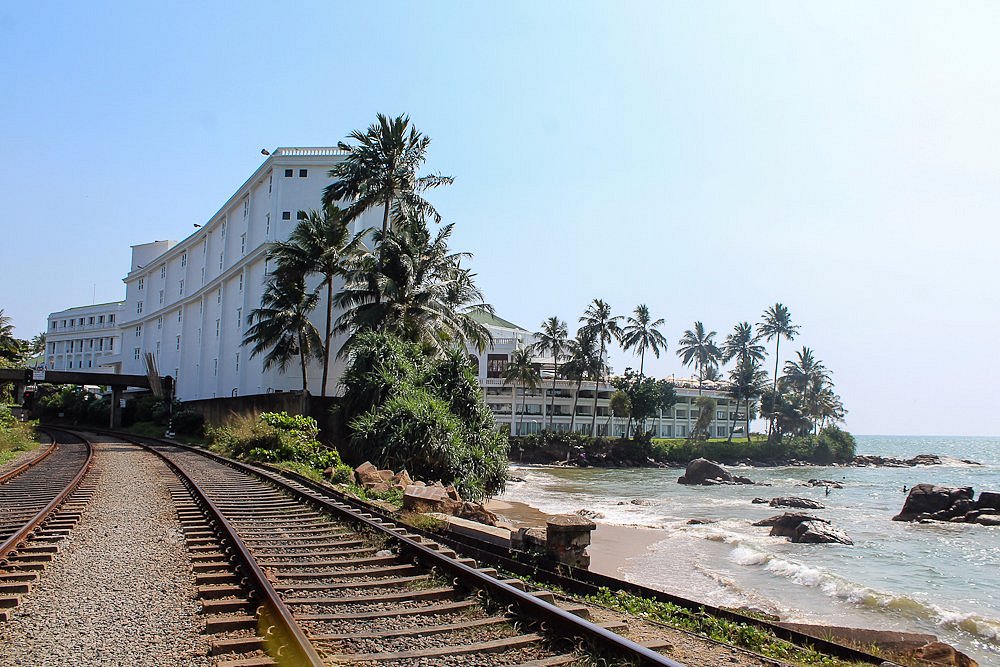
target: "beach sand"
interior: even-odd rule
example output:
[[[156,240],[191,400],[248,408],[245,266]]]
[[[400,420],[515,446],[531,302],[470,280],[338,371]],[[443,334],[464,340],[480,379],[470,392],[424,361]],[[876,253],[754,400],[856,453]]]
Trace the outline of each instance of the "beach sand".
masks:
[[[591,559],[590,571],[622,579],[621,569],[632,559],[646,554],[650,546],[664,539],[664,532],[655,529],[642,527],[613,525],[596,522],[597,527],[592,534],[592,543],[588,549]],[[544,529],[546,521],[550,515],[524,503],[513,501],[490,500],[486,504],[487,509],[508,520],[517,528],[528,527]]]

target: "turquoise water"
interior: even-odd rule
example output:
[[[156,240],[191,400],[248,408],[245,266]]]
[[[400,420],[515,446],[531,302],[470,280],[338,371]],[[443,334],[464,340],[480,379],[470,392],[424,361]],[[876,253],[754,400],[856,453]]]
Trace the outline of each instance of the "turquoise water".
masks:
[[[732,469],[770,486],[688,487],[675,483],[681,469],[578,469],[514,467],[514,474],[526,482],[510,484],[502,499],[521,501],[553,514],[587,508],[601,513],[600,522],[653,527],[663,531],[663,540],[628,561],[619,574],[624,578],[721,606],[753,606],[779,615],[786,620],[933,633],[986,665],[1000,665],[1000,527],[956,524],[913,524],[890,521],[905,501],[904,486],[926,483],[1000,491],[1000,438],[859,436],[857,453],[904,457],[929,453],[982,462],[982,467],[959,464],[913,468],[792,467]],[[789,495],[813,498],[827,507],[814,512],[850,534],[856,545],[799,545],[768,536],[768,529],[752,527],[751,523],[784,510],[751,504],[752,498]],[[824,496],[824,489],[798,486],[810,478],[835,479],[845,486]],[[715,519],[715,524],[687,525],[690,518]],[[652,502],[644,507],[627,502],[637,497]]]

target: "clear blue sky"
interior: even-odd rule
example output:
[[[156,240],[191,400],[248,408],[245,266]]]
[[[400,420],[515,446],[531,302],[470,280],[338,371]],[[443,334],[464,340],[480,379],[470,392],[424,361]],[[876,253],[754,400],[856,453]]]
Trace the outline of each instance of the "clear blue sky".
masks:
[[[4,149],[0,178],[4,205],[0,302],[24,338],[43,329],[47,312],[93,301],[121,299],[131,244],[184,236],[207,219],[259,164],[261,147],[333,144],[380,113],[407,113],[432,140],[428,169],[456,176],[455,185],[432,195],[440,211],[457,225],[453,247],[474,252],[479,281],[498,313],[531,329],[555,313],[573,324],[591,298],[602,297],[623,315],[642,302],[665,320],[671,350],[646,365],[657,373],[683,372],[674,352],[677,338],[699,318],[723,337],[738,320],[756,321],[767,306],[780,300],[803,330],[795,345],[810,345],[831,370],[849,412],[848,427],[858,433],[1000,434],[996,402],[1000,357],[991,344],[1000,323],[997,271],[1000,158],[1000,5],[992,3],[455,2],[408,3],[48,3],[0,8]],[[634,360],[617,351],[611,361],[619,371]]]

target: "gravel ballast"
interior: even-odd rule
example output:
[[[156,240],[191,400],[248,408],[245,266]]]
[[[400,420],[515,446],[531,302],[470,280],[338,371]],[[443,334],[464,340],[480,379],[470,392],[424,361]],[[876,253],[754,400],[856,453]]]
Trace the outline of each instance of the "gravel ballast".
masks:
[[[16,666],[73,665],[77,667],[104,665],[212,665],[191,573],[190,563],[167,484],[174,474],[157,457],[133,445],[105,442],[97,445],[93,473],[99,475],[96,493],[59,553],[15,610],[13,619],[0,625],[0,664]]]

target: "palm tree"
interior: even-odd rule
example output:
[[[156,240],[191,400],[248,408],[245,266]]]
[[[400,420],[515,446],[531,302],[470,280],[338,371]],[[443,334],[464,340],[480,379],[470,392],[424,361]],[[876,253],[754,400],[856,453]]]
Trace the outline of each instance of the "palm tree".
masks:
[[[538,367],[533,361],[530,346],[515,349],[507,366],[503,373],[504,384],[514,383],[515,395],[513,400],[516,407],[516,389],[519,383],[523,389],[536,389],[541,381],[541,377]],[[518,416],[518,423],[515,435],[521,435],[521,429],[527,393],[525,390],[522,395],[522,409]]]
[[[331,345],[333,334],[333,294],[335,278],[346,275],[351,261],[363,248],[362,238],[370,230],[365,230],[352,236],[341,210],[334,205],[325,205],[322,212],[314,210],[300,213],[300,220],[289,236],[288,240],[274,243],[269,255],[276,260],[276,274],[279,280],[296,281],[318,273],[322,278],[316,292],[325,291],[326,299],[325,327],[323,337],[323,366],[321,396],[326,397],[329,368],[331,361]]]
[[[776,392],[778,376],[780,343],[782,338],[792,341],[798,333],[800,326],[792,324],[790,314],[786,306],[777,302],[774,306],[768,308],[762,315],[763,320],[758,326],[758,336],[763,338],[767,341],[776,340],[775,367],[772,390]]]
[[[46,346],[47,335],[45,332],[41,332],[32,337],[29,343],[28,351],[30,355],[35,356],[44,353]]]
[[[817,393],[830,381],[830,374],[821,361],[815,358],[813,351],[809,348],[804,346],[801,350],[796,352],[796,359],[787,361],[784,367],[784,373],[781,379],[783,387],[788,387],[798,392],[801,399],[808,400],[808,394]]]
[[[347,153],[345,158],[327,173],[335,182],[325,188],[323,194],[323,205],[330,205],[338,201],[353,200],[344,216],[347,222],[353,221],[368,208],[383,206],[382,233],[387,233],[390,228],[390,212],[395,208],[399,214],[405,211],[415,211],[440,223],[440,216],[431,204],[420,195],[424,190],[452,183],[454,178],[439,175],[417,176],[417,171],[424,162],[430,139],[411,126],[408,116],[402,115],[392,118],[378,113],[377,121],[364,132],[356,130],[347,136],[357,144],[338,143],[338,148]]]
[[[735,325],[733,332],[727,336],[722,348],[722,360],[726,363],[736,358],[738,365],[743,364],[752,359],[761,363],[765,357],[764,347],[758,343],[758,339],[754,334],[752,325],[748,322],[743,322]]]
[[[735,427],[741,401],[745,402],[745,423],[747,443],[750,443],[750,428],[751,404],[762,394],[768,374],[761,367],[761,360],[750,355],[742,358],[730,373],[733,395],[736,401],[736,411],[734,415],[728,440],[731,442]]]
[[[576,389],[571,414],[570,432],[574,432],[577,405],[581,386],[584,380],[600,374],[594,371],[600,368],[601,362],[596,345],[596,339],[588,330],[580,328],[574,339],[569,341],[567,345],[568,350],[567,359],[562,368],[562,375],[568,379],[576,381]]]
[[[634,309],[634,317],[628,316],[626,325],[622,328],[621,339],[624,351],[634,348],[638,350],[640,355],[640,375],[643,375],[645,350],[650,349],[658,359],[661,349],[666,352],[667,346],[667,340],[657,328],[666,323],[663,318],[652,321],[648,306],[641,304]]]
[[[608,344],[621,339],[621,329],[619,323],[623,316],[612,316],[610,305],[600,299],[594,299],[579,320],[587,331],[591,333],[599,344],[599,355],[601,368],[594,379],[595,383],[591,435],[596,437],[596,422],[598,393],[600,381],[606,368],[605,357]]]
[[[542,354],[552,353],[554,364],[549,412],[549,427],[550,431],[552,426],[556,380],[559,374],[559,362],[568,344],[568,338],[567,323],[554,315],[543,322],[540,331],[535,333],[537,341],[533,346]]]
[[[4,360],[10,362],[16,361],[21,355],[21,343],[14,335],[14,327],[11,317],[6,315],[3,309],[0,309],[0,360]]]
[[[335,332],[350,334],[339,352],[341,356],[346,353],[358,332],[370,330],[387,331],[405,340],[418,343],[437,354],[458,345],[469,343],[483,351],[492,341],[488,329],[472,316],[477,312],[494,313],[474,281],[475,275],[461,266],[462,260],[471,257],[471,253],[451,253],[447,245],[454,225],[445,225],[432,237],[421,215],[410,211],[398,226],[385,233],[375,232],[375,250],[364,249],[353,260],[342,290],[335,295],[334,304],[345,311],[335,322]]]
[[[714,341],[717,331],[706,332],[702,322],[696,320],[693,330],[686,330],[682,336],[678,344],[677,354],[686,366],[694,365],[698,373],[699,385],[699,396],[702,392],[702,383],[706,376],[708,368],[716,366],[723,353]]]
[[[283,280],[273,279],[267,283],[261,299],[261,306],[252,310],[247,318],[248,328],[241,345],[252,345],[250,359],[266,352],[264,359],[264,370],[277,366],[282,373],[294,358],[299,357],[302,380],[302,406],[304,412],[308,393],[307,366],[309,358],[322,359],[323,344],[318,331],[310,319],[310,315],[317,305],[318,292],[306,290],[304,280]]]

